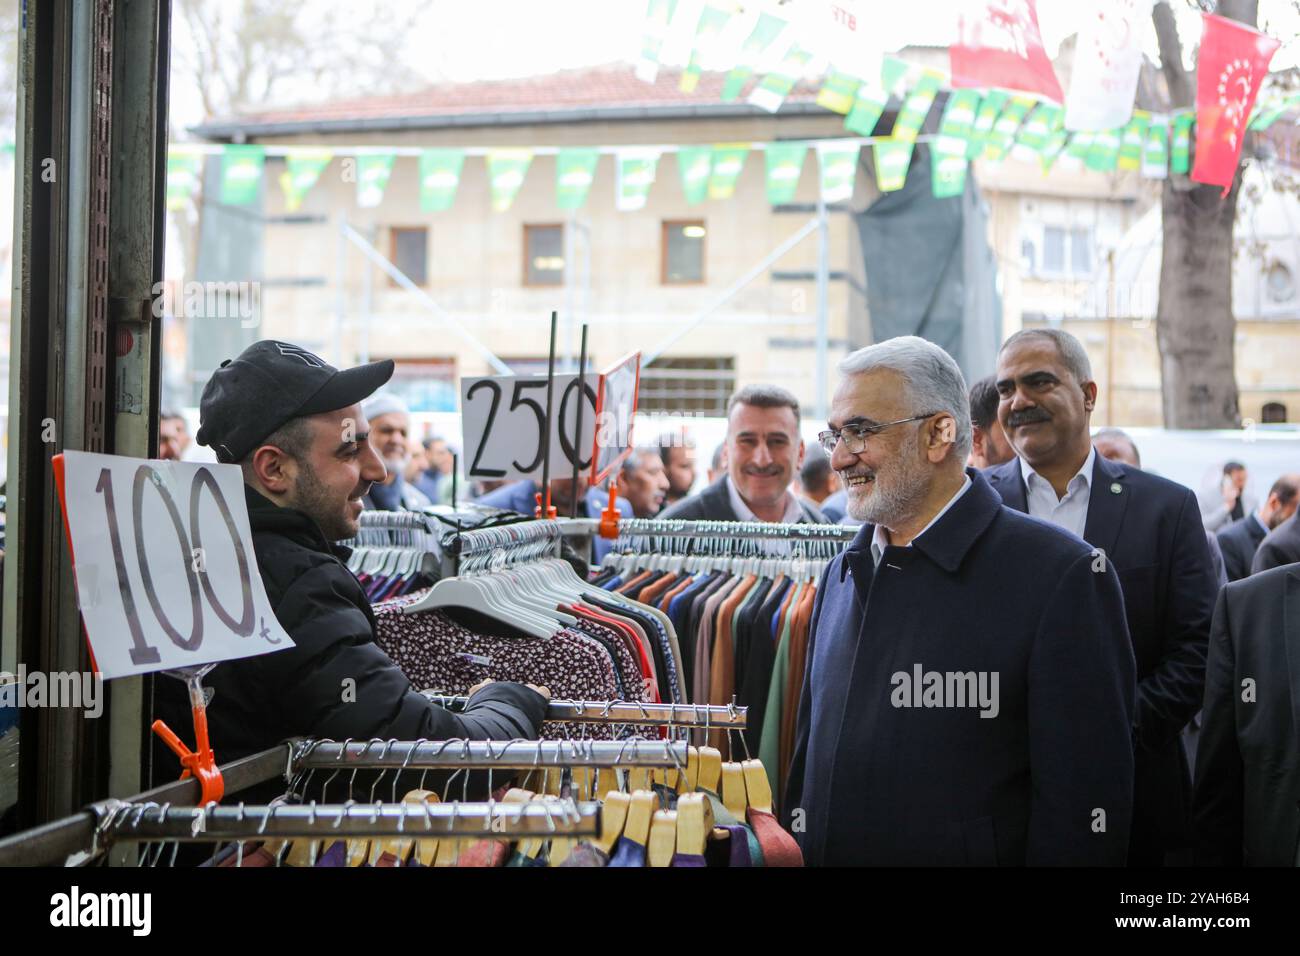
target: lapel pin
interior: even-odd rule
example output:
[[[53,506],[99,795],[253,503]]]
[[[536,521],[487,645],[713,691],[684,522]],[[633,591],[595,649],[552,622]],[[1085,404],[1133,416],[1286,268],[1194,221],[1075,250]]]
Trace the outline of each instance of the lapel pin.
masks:
[[[1110,489],[1111,493],[1116,495],[1121,494],[1122,490],[1122,486],[1117,482],[1110,484]]]

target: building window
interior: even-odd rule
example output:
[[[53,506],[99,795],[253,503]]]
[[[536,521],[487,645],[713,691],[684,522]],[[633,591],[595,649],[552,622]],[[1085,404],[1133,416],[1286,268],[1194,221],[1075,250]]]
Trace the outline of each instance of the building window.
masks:
[[[706,229],[703,219],[686,221],[663,221],[662,226],[661,279],[662,284],[693,284],[705,282],[704,255]]]
[[[523,282],[525,286],[559,286],[564,284],[564,245],[563,226],[559,224],[524,225],[524,257]]]
[[[424,227],[392,227],[391,231],[390,261],[417,286],[425,286],[427,282],[428,240],[428,229]],[[389,284],[393,286],[398,284],[390,277]]]
[[[1091,230],[1086,228],[1069,229],[1055,226],[1044,226],[1041,271],[1045,276],[1082,278],[1091,276],[1093,271],[1092,240]]]
[[[714,417],[725,417],[728,400],[736,388],[735,357],[700,357],[696,358],[662,358],[641,369],[638,411],[672,414],[692,413]]]
[[[459,392],[456,362],[453,358],[435,358],[395,359],[394,373],[384,390],[403,399],[413,412],[457,412],[459,404]]]
[[[1268,402],[1263,405],[1261,417],[1263,424],[1279,424],[1287,422],[1287,409],[1284,403],[1278,402]]]

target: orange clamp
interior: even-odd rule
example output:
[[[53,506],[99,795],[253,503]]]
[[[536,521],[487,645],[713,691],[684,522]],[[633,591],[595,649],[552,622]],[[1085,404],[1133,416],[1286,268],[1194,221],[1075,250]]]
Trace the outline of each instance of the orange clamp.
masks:
[[[150,727],[178,757],[184,770],[180,779],[194,778],[198,780],[201,792],[200,805],[205,805],[210,802],[220,802],[224,795],[224,779],[216,763],[213,751],[209,745],[206,710],[195,706],[192,710],[196,736],[197,751],[191,751],[162,720],[155,720]]]
[[[611,480],[609,491],[609,499],[607,507],[602,511],[599,527],[599,533],[602,538],[613,539],[618,537],[619,522],[621,516],[617,506],[617,489]]]
[[[544,511],[542,500],[542,493],[538,491],[535,495],[536,504],[535,513],[536,518],[557,519],[557,508],[550,504],[550,497],[548,491],[547,498],[547,502]]]

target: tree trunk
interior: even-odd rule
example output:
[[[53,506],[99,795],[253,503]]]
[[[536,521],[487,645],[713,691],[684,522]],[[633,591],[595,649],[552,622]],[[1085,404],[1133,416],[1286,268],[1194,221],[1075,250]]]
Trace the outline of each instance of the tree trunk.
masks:
[[[1195,184],[1185,176],[1169,175],[1162,187],[1162,256],[1157,313],[1157,342],[1161,358],[1163,419],[1165,427],[1193,429],[1235,428],[1240,426],[1239,394],[1235,376],[1235,317],[1232,310],[1233,231],[1241,177],[1240,166],[1231,192],[1221,199],[1221,187]],[[1195,106],[1195,79],[1183,68],[1181,48],[1169,6],[1161,0],[1152,11],[1172,108],[1186,108]],[[1257,21],[1257,0],[1220,0],[1218,13],[1253,27]]]

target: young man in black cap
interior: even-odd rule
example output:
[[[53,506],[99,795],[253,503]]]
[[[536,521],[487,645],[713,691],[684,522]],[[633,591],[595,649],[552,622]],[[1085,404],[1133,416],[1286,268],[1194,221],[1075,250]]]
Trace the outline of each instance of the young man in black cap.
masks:
[[[219,664],[204,680],[214,691],[207,717],[218,761],[224,762],[262,750],[295,735],[342,739],[506,739],[537,736],[549,696],[547,689],[502,682],[486,682],[474,688],[464,714],[450,714],[413,690],[405,676],[373,641],[374,622],[366,595],[343,561],[348,551],[332,543],[356,533],[362,498],[387,472],[371,444],[360,402],[389,380],[395,368],[391,360],[339,371],[299,346],[262,340],[221,365],[208,383],[201,398],[198,442],[214,449],[220,462],[241,465],[257,564],[277,619],[295,643],[293,648]],[[156,684],[159,714],[176,731],[191,725],[187,696],[182,682],[163,678]],[[165,777],[175,758],[163,758],[157,776]]]

